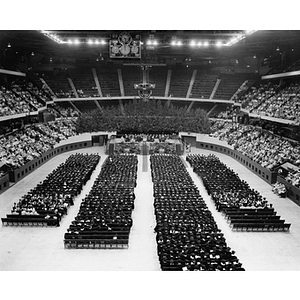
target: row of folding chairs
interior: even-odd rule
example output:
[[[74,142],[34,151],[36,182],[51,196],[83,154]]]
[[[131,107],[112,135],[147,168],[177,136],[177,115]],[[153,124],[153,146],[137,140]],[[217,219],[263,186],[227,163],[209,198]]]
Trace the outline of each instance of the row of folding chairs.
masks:
[[[121,239],[115,240],[109,239],[105,240],[101,239],[102,240],[96,239],[92,239],[94,240],[64,240],[64,245],[65,249],[126,249],[129,247],[128,243],[128,239]]]
[[[267,220],[265,219],[272,220],[279,220],[281,217],[278,215],[231,215],[233,216],[228,216],[227,220],[230,222],[230,221],[239,220],[237,219],[246,220],[252,219],[259,220]]]
[[[57,218],[56,220],[52,219],[38,218],[23,218],[21,217],[17,218],[13,217],[15,218],[1,218],[2,222],[3,225],[6,226],[37,226],[41,227],[46,226],[53,226],[58,227],[59,225],[59,221]]]
[[[101,231],[103,232],[93,233],[78,233],[80,234],[65,233],[64,237],[66,241],[67,240],[75,240],[73,239],[79,240],[83,240],[81,239],[87,240],[91,240],[95,239],[99,240],[114,239],[112,238],[119,239],[128,239],[129,237],[129,231],[127,232],[119,232]]]
[[[252,223],[257,224],[261,223],[266,224],[274,223],[283,224],[285,223],[285,220],[277,219],[234,219],[236,220],[231,220],[230,224],[241,223]]]
[[[288,232],[290,229],[291,224],[289,223],[236,223],[232,224],[232,230],[237,231],[267,231],[279,231]]]

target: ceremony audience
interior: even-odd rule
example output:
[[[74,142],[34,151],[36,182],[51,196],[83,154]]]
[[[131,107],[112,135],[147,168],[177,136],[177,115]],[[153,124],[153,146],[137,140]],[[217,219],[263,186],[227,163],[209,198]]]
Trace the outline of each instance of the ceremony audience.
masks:
[[[81,191],[86,182],[90,179],[92,173],[96,167],[100,159],[99,154],[83,154],[77,153],[69,156],[69,157],[65,162],[61,164],[46,177],[46,179],[39,183],[36,187],[32,189],[17,202],[13,206],[10,214],[23,216],[28,215],[38,215],[47,219],[57,220],[57,227],[63,215],[67,214],[67,208],[73,204],[74,199]]]
[[[65,236],[65,246],[71,240],[85,239],[85,243],[96,243],[107,242],[114,245],[121,240],[121,243],[128,244],[129,231],[132,225],[132,220],[131,215],[134,208],[134,198],[135,200],[134,189],[136,187],[137,173],[137,168],[138,160],[136,155],[114,155],[107,158],[103,165],[100,173],[88,195],[83,199],[78,213],[74,220],[69,227]]]
[[[218,227],[193,181],[189,175],[179,156],[175,155],[162,155],[156,154],[150,156],[153,186],[154,204],[156,220],[155,233],[156,231],[157,250],[162,270],[195,271],[218,271],[245,270],[233,251],[227,245],[224,237]]]
[[[252,189],[246,181],[239,178],[238,174],[228,167],[213,154],[207,156],[198,154],[191,154],[186,157],[186,159],[192,167],[194,172],[201,178],[208,193],[214,201],[218,211],[221,211],[225,208],[231,207],[240,208],[266,208],[270,206],[265,197],[264,197],[256,190]]]

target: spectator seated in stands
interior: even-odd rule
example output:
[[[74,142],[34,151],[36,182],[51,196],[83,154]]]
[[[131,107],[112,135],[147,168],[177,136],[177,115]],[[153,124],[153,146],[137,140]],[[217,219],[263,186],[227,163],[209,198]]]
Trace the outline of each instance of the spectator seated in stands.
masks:
[[[300,188],[300,169],[299,171],[289,172],[287,176],[286,175],[285,180],[293,185],[298,188]]]
[[[272,170],[277,166],[288,160],[292,163],[297,164],[300,159],[300,145],[293,146],[290,142],[268,132],[254,127],[250,125],[238,125],[234,127],[228,124],[211,134],[211,136],[216,137],[227,142],[228,144],[233,146],[236,150],[250,158],[264,167]]]
[[[3,137],[0,140],[0,161],[14,168],[20,167],[29,161],[40,156],[60,141],[76,134],[74,119],[54,121],[47,123],[36,124],[23,128],[18,131]]]
[[[19,114],[26,114],[31,112],[36,111],[40,108],[46,106],[46,101],[51,100],[44,92],[30,82],[22,81],[18,80],[12,82],[5,87],[3,86],[0,87],[0,116]]]
[[[47,111],[55,115],[56,118],[67,117],[77,117],[79,116],[79,112],[73,108],[71,107],[65,108],[54,103],[52,104],[48,104],[47,107]]]
[[[242,102],[242,106],[246,109],[255,114],[261,115],[290,120],[295,122],[296,124],[300,124],[300,112],[298,108],[299,107],[300,91],[300,83],[293,83],[287,87],[283,88],[277,85],[270,84],[266,85],[261,85],[258,89],[254,87],[237,101]]]

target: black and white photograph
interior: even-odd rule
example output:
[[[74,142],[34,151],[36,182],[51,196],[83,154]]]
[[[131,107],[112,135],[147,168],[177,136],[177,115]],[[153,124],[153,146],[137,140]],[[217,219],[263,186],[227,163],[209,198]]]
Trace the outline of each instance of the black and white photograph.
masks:
[[[8,4],[0,34],[0,285],[0,293],[9,298],[15,292],[22,297],[15,284],[36,289],[33,297],[47,295],[47,285],[53,292],[57,283],[63,297],[98,297],[161,298],[204,297],[207,289],[217,297],[232,296],[236,284],[244,288],[236,290],[241,298],[252,294],[253,284],[264,297],[284,296],[293,299],[292,290],[297,288],[297,273],[300,269],[300,28],[294,28],[296,6],[291,4],[288,18],[271,17],[267,6],[260,9],[256,1],[243,5],[235,0],[228,10],[224,3],[202,5],[193,1],[174,5],[174,15],[170,4],[129,2],[98,3],[94,2],[61,4],[57,1],[32,9],[42,3],[33,1],[19,6],[17,11]],[[281,287],[288,284],[292,289],[282,291]]]

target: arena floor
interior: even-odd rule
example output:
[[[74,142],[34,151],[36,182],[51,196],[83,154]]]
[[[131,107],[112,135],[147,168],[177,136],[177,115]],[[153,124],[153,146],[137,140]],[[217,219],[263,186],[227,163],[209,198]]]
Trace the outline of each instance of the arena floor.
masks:
[[[0,271],[159,271],[160,269],[156,248],[154,229],[155,223],[153,208],[152,188],[149,157],[139,156],[138,177],[138,184],[136,190],[135,208],[133,212],[133,226],[131,231],[128,249],[101,250],[81,249],[64,249],[63,238],[64,234],[76,215],[81,201],[88,192],[97,176],[106,157],[103,147],[92,147],[90,148],[64,153],[55,157],[12,187],[0,196],[0,216],[4,217],[18,199],[46,177],[57,165],[63,162],[72,152],[93,153],[98,152],[101,156],[101,160],[91,178],[75,201],[75,205],[69,208],[68,215],[62,219],[60,227],[55,228],[39,227],[10,227],[0,226]],[[219,227],[225,235],[228,245],[233,249],[246,271],[300,271],[300,207],[287,198],[280,198],[272,193],[270,186],[246,168],[233,159],[221,153],[215,153],[220,159],[233,169],[254,188],[258,190],[274,207],[278,214],[288,223],[292,223],[290,232],[232,232],[222,214],[216,211],[212,201],[206,192],[200,179],[193,172],[191,167],[185,162],[187,168],[213,215]],[[208,154],[212,151],[192,148],[192,153],[199,153]]]

